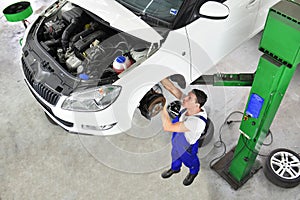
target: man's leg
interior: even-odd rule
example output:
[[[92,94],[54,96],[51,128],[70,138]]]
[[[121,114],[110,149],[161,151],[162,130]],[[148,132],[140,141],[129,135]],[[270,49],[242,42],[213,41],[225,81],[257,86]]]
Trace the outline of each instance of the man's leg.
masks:
[[[191,154],[187,152],[181,157],[181,159],[185,166],[187,166],[189,168],[190,174],[198,174],[198,173],[200,169],[200,162],[198,157],[197,154]]]
[[[179,155],[178,154],[178,153],[174,147],[172,147],[172,153],[171,151],[172,161],[171,168],[169,170],[165,171],[161,174],[162,178],[168,178],[172,176],[173,174],[181,172],[180,171],[180,169],[182,165],[182,162]]]
[[[179,155],[178,151],[174,148],[176,147],[172,147],[171,155],[172,157],[172,162],[171,169],[175,171],[181,170],[180,169],[182,165],[181,155]]]
[[[200,162],[198,157],[196,156],[198,155],[195,155],[191,163],[191,164],[190,168],[189,166],[190,174],[198,174],[198,173],[200,169]]]
[[[181,158],[184,165],[188,167],[190,172],[189,173],[184,180],[183,183],[186,186],[190,185],[194,180],[196,176],[197,176],[200,169],[200,163],[199,159],[197,155],[198,150],[198,146],[196,150],[196,148],[191,148],[190,151],[185,152]],[[194,144],[197,145],[199,144]]]

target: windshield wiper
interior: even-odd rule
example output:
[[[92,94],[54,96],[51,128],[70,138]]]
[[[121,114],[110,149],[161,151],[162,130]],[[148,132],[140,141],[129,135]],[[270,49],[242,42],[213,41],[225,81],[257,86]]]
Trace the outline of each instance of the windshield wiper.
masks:
[[[151,0],[148,4],[143,11],[143,13],[146,13],[146,10],[150,7],[154,0]]]
[[[148,14],[144,12],[134,12],[136,16],[137,15],[139,17],[143,18],[143,17],[147,18],[148,16]]]

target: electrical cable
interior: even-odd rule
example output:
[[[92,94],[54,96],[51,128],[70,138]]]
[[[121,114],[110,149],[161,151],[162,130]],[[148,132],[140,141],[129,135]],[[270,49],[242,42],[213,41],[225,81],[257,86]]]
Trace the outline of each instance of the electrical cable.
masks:
[[[263,146],[270,146],[273,142],[273,135],[271,131],[270,129],[267,135],[267,136],[270,135],[271,139],[271,141],[270,142],[266,144],[267,143],[262,143]],[[226,124],[230,125],[232,123],[240,122],[243,120],[231,120],[226,122],[228,123]]]
[[[267,136],[267,138],[269,134],[271,138],[271,139],[270,143],[264,144],[266,143],[262,143],[262,145],[266,146],[270,146],[273,142],[273,135],[270,129]]]
[[[231,120],[226,122],[227,124],[228,125],[232,123],[235,123],[243,121],[241,120]]]
[[[224,122],[221,126],[219,130],[219,140],[214,143],[214,147],[219,148],[223,146],[224,148],[223,153],[219,156],[211,160],[209,164],[210,168],[212,168],[213,163],[217,160],[218,160],[223,157],[225,156],[227,150],[226,145],[223,141],[222,138],[222,130],[224,126],[228,124],[227,122],[230,117],[234,114],[236,113],[241,114],[243,114],[243,112],[239,111],[235,111],[231,113],[226,117],[226,118]]]
[[[228,120],[232,115],[236,113],[244,115],[243,114],[243,112],[239,111],[234,111],[228,115],[224,122],[221,126],[219,130],[219,140],[214,143],[214,147],[219,148],[223,146],[224,148],[223,153],[219,156],[211,160],[209,164],[210,168],[212,168],[212,166],[215,161],[220,159],[225,156],[227,149],[226,144],[223,142],[222,137],[222,130],[225,125],[229,125],[232,123],[241,122],[241,120]],[[259,156],[266,157],[269,155],[260,154],[257,152],[256,152],[249,148],[245,140],[247,138],[242,137],[242,142],[243,140],[244,145],[236,155],[229,161],[225,164],[224,168],[228,166],[228,164],[232,162],[242,151],[245,147],[250,151]],[[270,146],[273,142],[273,135],[271,131],[269,129],[269,134],[266,136],[270,135],[271,139],[270,143],[264,144],[266,143],[262,143],[262,145],[266,146]]]
[[[260,154],[259,153],[254,151],[250,148],[248,146],[246,143],[247,141],[245,143],[244,136],[242,140],[243,142],[245,147],[250,151],[255,154],[259,156],[266,157],[268,157],[268,155]]]
[[[229,164],[231,164],[232,161],[238,156],[239,156],[240,153],[244,150],[245,146],[245,144],[239,151],[236,155],[235,153],[235,155],[231,160],[227,161],[227,163],[221,168],[223,169],[227,168]]]

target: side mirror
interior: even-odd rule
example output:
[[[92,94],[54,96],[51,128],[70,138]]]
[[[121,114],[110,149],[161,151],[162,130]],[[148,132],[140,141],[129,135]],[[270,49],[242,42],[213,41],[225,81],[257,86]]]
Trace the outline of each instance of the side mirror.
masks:
[[[199,12],[202,18],[203,17],[210,19],[226,19],[229,15],[229,8],[225,5],[219,2],[213,1],[209,1],[205,3],[200,7],[200,10]]]

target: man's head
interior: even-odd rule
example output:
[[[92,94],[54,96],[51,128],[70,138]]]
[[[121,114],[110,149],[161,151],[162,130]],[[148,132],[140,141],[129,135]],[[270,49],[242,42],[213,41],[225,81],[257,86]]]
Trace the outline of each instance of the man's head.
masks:
[[[205,104],[207,100],[207,96],[202,90],[194,89],[193,88],[192,93],[194,93],[197,99],[197,103],[201,104],[200,105],[201,108],[204,104]]]
[[[182,106],[186,108],[200,108],[206,103],[207,99],[207,95],[202,91],[197,89],[192,89],[194,90],[190,91],[186,97],[184,97]]]

